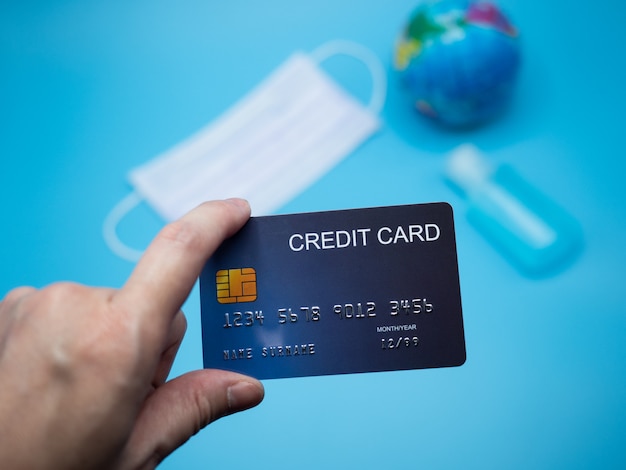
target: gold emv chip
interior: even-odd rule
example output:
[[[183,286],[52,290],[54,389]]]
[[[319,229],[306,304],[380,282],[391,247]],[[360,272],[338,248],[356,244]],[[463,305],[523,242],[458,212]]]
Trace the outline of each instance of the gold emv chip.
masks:
[[[242,302],[251,302],[257,299],[257,288],[256,271],[252,268],[238,268],[234,269],[220,270],[216,272],[217,301],[221,304],[226,304]]]

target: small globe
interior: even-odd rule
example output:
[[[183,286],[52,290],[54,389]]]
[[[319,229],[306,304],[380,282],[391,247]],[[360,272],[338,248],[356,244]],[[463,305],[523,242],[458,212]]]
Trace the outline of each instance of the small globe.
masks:
[[[493,3],[486,1],[458,0],[440,0],[422,4],[416,8],[402,32],[396,46],[394,66],[418,111],[438,122],[454,127],[468,127],[478,125],[491,119],[502,111],[511,96],[520,62],[520,50],[517,30]]]

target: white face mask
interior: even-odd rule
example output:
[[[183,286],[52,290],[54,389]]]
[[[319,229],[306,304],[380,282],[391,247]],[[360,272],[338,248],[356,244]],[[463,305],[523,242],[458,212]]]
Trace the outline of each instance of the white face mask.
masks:
[[[371,52],[357,44],[334,40],[310,54],[295,53],[251,92],[216,120],[180,144],[129,173],[129,179],[135,191],[116,206],[105,220],[104,233],[105,241],[114,252],[123,258],[136,261],[142,253],[126,246],[117,238],[115,229],[120,219],[143,199],[167,221],[175,220],[204,201],[232,197],[243,197],[250,201],[254,215],[265,215],[273,212],[319,178],[376,131],[381,126],[377,114],[382,108],[386,89],[385,74],[381,64]],[[319,68],[318,63],[334,54],[347,54],[363,61],[372,73],[375,88],[369,104],[366,108],[345,92],[325,73]]]

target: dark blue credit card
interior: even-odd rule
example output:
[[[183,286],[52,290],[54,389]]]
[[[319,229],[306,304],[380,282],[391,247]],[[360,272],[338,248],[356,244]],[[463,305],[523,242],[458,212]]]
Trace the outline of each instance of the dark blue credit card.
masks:
[[[236,371],[261,379],[459,366],[465,362],[466,355],[452,207],[445,203],[423,204],[283,215],[251,218],[237,234],[223,243],[204,268],[200,281],[204,367]]]

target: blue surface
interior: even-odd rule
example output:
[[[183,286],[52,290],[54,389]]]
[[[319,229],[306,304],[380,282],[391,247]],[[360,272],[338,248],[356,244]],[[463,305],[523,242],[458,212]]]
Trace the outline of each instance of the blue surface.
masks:
[[[446,200],[455,207],[468,359],[462,368],[267,381],[265,403],[253,410],[212,424],[163,463],[164,468],[348,468],[625,468],[624,431],[626,427],[626,304],[624,297],[626,216],[623,204],[626,199],[623,112],[626,107],[625,7],[616,0],[576,3],[554,0],[539,3],[510,0],[500,2],[520,30],[524,57],[517,94],[507,113],[496,122],[470,132],[454,133],[432,126],[409,109],[396,81],[391,76],[383,130],[316,184],[284,207],[281,213]],[[410,1],[356,3],[333,0],[310,2],[91,1],[3,2],[0,6],[0,190],[3,233],[0,245],[0,294],[19,284],[41,285],[64,279],[98,285],[121,286],[133,266],[109,253],[101,237],[102,221],[112,206],[129,192],[125,174],[218,116],[296,49],[310,50],[332,38],[356,40],[376,52],[389,70],[395,37],[415,3]],[[466,222],[463,202],[442,179],[442,155],[461,142],[475,143],[496,163],[506,163],[575,215],[585,229],[585,251],[577,261],[558,275],[539,281],[523,277]],[[202,366],[198,289],[185,306],[190,326],[174,371],[175,375]],[[139,207],[120,226],[122,237],[138,247],[146,244],[163,223],[146,206]],[[366,99],[370,85],[361,67],[334,58],[324,66],[358,97]]]

